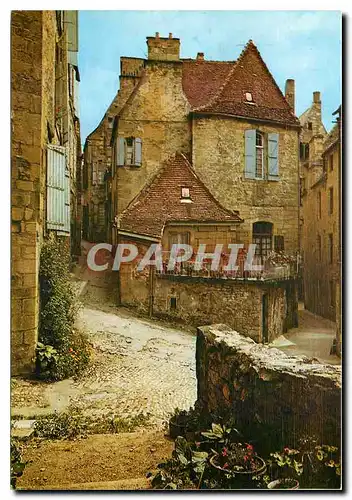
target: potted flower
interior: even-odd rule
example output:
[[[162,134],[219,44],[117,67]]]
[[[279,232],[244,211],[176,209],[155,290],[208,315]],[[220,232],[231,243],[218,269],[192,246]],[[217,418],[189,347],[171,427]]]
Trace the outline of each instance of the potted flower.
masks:
[[[274,481],[269,482],[267,486],[268,489],[280,489],[295,490],[299,489],[299,481],[293,478],[282,478]]]

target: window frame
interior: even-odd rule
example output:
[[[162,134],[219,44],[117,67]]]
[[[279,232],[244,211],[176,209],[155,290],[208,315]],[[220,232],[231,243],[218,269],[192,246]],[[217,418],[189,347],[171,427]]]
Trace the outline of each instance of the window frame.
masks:
[[[265,138],[265,134],[259,130],[257,128],[256,130],[256,140],[255,149],[256,153],[255,160],[255,179],[260,179],[260,180],[264,179],[264,152]],[[261,152],[260,156],[261,160],[261,176],[257,176],[258,170],[257,172],[258,160],[258,152]],[[257,142],[259,136],[261,139],[261,143],[262,144],[258,145]]]
[[[328,215],[333,215],[334,209],[334,192],[333,187],[329,187],[329,191],[328,208]]]

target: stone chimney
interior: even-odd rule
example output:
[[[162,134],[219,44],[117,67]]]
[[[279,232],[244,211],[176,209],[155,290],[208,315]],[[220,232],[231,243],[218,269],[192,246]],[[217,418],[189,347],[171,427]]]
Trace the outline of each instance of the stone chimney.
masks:
[[[319,91],[314,91],[313,94],[313,104],[317,118],[320,122],[321,120],[321,95]]]
[[[160,37],[159,33],[157,32],[154,37],[147,37],[148,55],[148,60],[169,61],[178,61],[180,58],[180,38],[174,38],[171,32],[168,38],[164,38]]]
[[[204,53],[202,52],[198,52],[197,55],[196,60],[199,61],[204,61]]]
[[[293,112],[295,112],[295,80],[291,79],[287,79],[286,81],[285,90],[285,97],[291,108],[292,108]]]

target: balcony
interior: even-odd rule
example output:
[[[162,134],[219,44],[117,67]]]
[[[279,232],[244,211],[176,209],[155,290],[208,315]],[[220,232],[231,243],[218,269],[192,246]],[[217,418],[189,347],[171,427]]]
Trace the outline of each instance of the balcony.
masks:
[[[195,258],[185,262],[176,263],[173,270],[168,270],[169,252],[163,252],[163,263],[162,270],[156,270],[156,274],[160,276],[178,276],[228,280],[265,282],[270,281],[275,281],[290,280],[298,278],[300,263],[299,256],[290,257],[283,254],[274,254],[274,251],[266,258],[255,256],[252,263],[252,267],[261,267],[260,270],[255,269],[247,270],[245,255],[239,255],[236,264],[239,269],[229,270],[226,269],[229,256],[222,254],[218,268],[214,270],[211,269],[212,263],[212,259],[204,259],[201,269],[195,268]]]

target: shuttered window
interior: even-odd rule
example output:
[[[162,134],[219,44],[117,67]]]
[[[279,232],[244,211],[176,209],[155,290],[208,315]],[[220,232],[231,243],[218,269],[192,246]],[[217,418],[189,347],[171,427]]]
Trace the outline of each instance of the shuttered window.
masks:
[[[279,133],[269,133],[268,136],[268,176],[269,180],[279,180]]]
[[[245,130],[245,178],[250,179],[258,179],[279,180],[279,133],[271,133],[265,134],[257,130]]]
[[[117,166],[141,166],[142,160],[142,142],[141,138],[136,138],[130,137],[126,138],[122,137],[118,137],[116,144],[116,162]]]
[[[46,221],[48,230],[54,230],[64,234],[70,234],[70,179],[67,167],[67,160],[65,147],[48,144],[47,147],[47,216]]]

